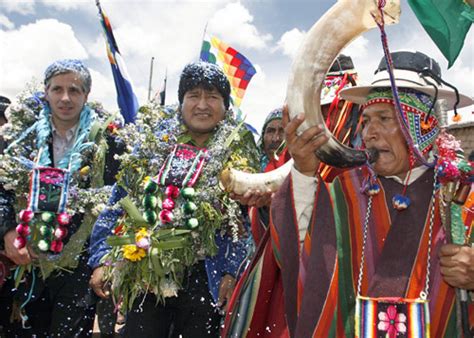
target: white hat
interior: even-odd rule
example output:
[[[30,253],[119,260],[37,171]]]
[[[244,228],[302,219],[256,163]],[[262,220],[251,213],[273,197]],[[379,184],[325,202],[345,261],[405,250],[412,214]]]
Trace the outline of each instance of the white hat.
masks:
[[[456,102],[456,95],[454,89],[443,87],[439,80],[441,77],[441,72],[438,64],[435,60],[420,52],[400,51],[391,53],[391,57],[393,62],[395,83],[398,88],[411,88],[427,94],[440,100],[446,100],[449,109],[453,108]],[[344,89],[340,92],[340,96],[344,99],[359,104],[365,103],[367,97],[371,90],[375,88],[392,87],[387,69],[385,58],[382,59],[372,81],[371,85],[367,86],[358,86]],[[474,103],[471,98],[463,94],[459,94],[459,103],[456,108],[464,107]]]

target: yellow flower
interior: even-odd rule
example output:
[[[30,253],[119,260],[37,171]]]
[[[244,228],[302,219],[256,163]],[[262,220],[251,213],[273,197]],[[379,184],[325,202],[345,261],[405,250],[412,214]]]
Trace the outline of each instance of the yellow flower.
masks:
[[[169,138],[170,137],[166,134],[164,135],[163,135],[162,139],[164,142],[168,142]]]
[[[143,248],[139,248],[135,245],[131,244],[132,245],[126,245],[122,246],[122,249],[124,258],[134,262],[136,261],[140,261],[142,258],[146,256],[146,252]]]
[[[141,239],[145,237],[149,237],[149,233],[147,229],[145,227],[141,227],[135,234],[135,241],[137,242],[141,240]]]
[[[145,186],[151,178],[151,176],[148,176],[144,177],[144,178],[142,182],[142,186]]]

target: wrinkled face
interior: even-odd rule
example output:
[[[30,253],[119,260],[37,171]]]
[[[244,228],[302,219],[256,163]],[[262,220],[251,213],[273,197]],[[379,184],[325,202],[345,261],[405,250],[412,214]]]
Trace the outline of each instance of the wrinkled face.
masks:
[[[273,158],[273,156],[276,151],[281,144],[284,138],[284,129],[282,125],[282,119],[276,119],[269,122],[266,127],[264,131],[263,141],[263,145],[264,151],[268,158]]]
[[[72,72],[53,76],[49,84],[46,89],[46,93],[45,98],[48,102],[51,110],[53,121],[58,121],[72,126],[78,122],[83,107],[87,100],[88,94],[84,92],[82,82],[76,74]]]
[[[181,109],[184,122],[191,133],[198,134],[209,134],[216,126],[220,121],[224,119],[225,111],[224,100],[220,93],[214,88],[211,90],[207,90],[199,86],[186,92],[184,96]]]
[[[362,138],[367,148],[376,148],[379,152],[379,156],[373,168],[377,174],[384,176],[397,176],[403,179],[409,170],[409,154],[408,147],[399,125],[394,106],[387,103],[379,103],[368,106],[362,113]]]

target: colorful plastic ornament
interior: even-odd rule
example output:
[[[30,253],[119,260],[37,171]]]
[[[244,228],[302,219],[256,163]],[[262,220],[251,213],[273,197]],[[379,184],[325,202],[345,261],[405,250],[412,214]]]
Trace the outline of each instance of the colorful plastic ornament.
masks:
[[[167,197],[175,199],[176,198],[179,196],[179,188],[175,186],[171,185],[168,185],[165,189],[165,194]]]
[[[41,220],[46,223],[52,223],[55,217],[55,214],[51,212],[45,212],[41,213]]]
[[[59,227],[54,230],[54,237],[59,240],[60,240],[64,239],[67,235],[68,231],[67,228],[63,227]]]
[[[142,203],[143,207],[147,208],[148,209],[155,209],[157,206],[158,201],[156,197],[152,195],[148,194],[143,198]]]
[[[181,194],[185,199],[192,199],[195,195],[196,193],[194,188],[190,187],[185,187],[187,188],[182,189]]]
[[[150,181],[149,179],[145,185],[145,192],[150,193],[156,193],[158,189],[158,184],[154,181],[150,179]]]
[[[16,226],[16,231],[18,234],[19,235],[23,237],[27,237],[30,233],[30,227],[27,225],[29,224],[21,223]]]
[[[186,226],[190,229],[194,229],[198,227],[199,225],[199,221],[195,218],[191,218],[186,221]]]
[[[21,249],[25,247],[26,245],[26,238],[21,236],[17,236],[13,244],[16,249]]]
[[[68,213],[64,212],[63,212],[59,214],[58,213],[57,219],[58,223],[62,226],[68,225],[70,222],[71,217],[70,216]]]
[[[55,253],[60,253],[62,251],[63,247],[63,242],[60,240],[55,240],[51,242],[50,250]]]
[[[44,224],[39,227],[40,234],[44,237],[47,237],[51,235],[52,234],[52,230],[50,226]]]
[[[194,202],[188,201],[183,206],[184,211],[186,214],[190,214],[197,210],[198,207],[197,206]]]
[[[170,210],[164,209],[159,213],[160,221],[165,224],[172,222],[174,217],[173,213]]]
[[[157,219],[157,215],[155,211],[152,210],[148,210],[144,212],[143,216],[146,222],[152,225],[155,224],[155,223]]]
[[[30,210],[26,209],[24,209],[19,212],[19,218],[22,222],[26,223],[30,222],[33,218],[34,217],[34,213]]]
[[[40,240],[39,240],[37,245],[39,249],[40,250],[44,252],[48,251],[50,247],[50,245],[47,240],[42,239]]]
[[[162,208],[165,209],[170,210],[174,209],[175,205],[175,202],[170,198],[165,198],[162,203]]]

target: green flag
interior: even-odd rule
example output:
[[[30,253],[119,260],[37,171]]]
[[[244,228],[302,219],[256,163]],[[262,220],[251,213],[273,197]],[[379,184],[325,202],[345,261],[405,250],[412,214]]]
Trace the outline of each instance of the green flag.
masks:
[[[463,46],[465,38],[474,19],[474,9],[462,0],[407,0],[418,19],[426,31],[449,62],[448,68],[453,65]]]

